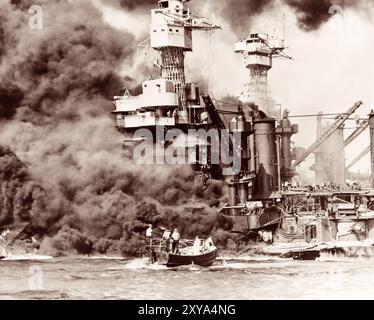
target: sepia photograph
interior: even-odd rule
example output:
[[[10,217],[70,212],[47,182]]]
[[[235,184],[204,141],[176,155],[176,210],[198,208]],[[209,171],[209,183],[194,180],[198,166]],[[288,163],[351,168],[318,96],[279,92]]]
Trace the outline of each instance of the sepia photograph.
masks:
[[[374,46],[374,0],[0,0],[0,300],[102,300],[139,301],[130,307],[140,319],[210,316],[221,319],[239,315],[238,301],[374,300],[374,65],[372,61]]]

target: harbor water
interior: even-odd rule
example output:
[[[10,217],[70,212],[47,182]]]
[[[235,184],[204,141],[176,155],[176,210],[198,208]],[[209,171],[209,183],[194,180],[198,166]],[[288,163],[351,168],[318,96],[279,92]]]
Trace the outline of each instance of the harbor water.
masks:
[[[202,268],[195,266],[188,266],[171,269],[161,266],[148,266],[145,260],[101,257],[56,258],[37,256],[19,257],[15,256],[0,262],[0,299],[153,299],[182,299],[210,299],[245,299],[374,299],[374,258],[321,257],[318,261],[297,261],[266,257],[244,257],[238,258],[220,257],[211,268]]]

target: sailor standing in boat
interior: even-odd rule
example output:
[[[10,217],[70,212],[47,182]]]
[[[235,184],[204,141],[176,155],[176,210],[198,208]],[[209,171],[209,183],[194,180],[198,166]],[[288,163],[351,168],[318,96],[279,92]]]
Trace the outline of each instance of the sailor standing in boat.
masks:
[[[180,239],[180,235],[178,231],[178,229],[174,229],[174,230],[171,236],[172,244],[172,253],[177,253]]]
[[[165,249],[168,254],[170,251],[170,245],[171,231],[168,229],[167,228],[164,232],[162,237],[165,242]]]
[[[153,232],[152,228],[152,224],[149,224],[149,226],[147,230],[146,231],[146,236],[148,239],[150,243],[150,249],[152,246],[152,236]]]

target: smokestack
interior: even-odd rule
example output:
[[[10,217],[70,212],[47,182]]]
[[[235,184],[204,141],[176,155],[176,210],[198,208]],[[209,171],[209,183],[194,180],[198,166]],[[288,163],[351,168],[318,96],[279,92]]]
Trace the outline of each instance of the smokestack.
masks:
[[[257,174],[255,186],[255,197],[260,198],[265,198],[275,191],[278,184],[278,178],[276,165],[277,161],[277,153],[275,131],[275,119],[270,118],[255,120],[254,123],[254,132],[256,163],[256,174]]]

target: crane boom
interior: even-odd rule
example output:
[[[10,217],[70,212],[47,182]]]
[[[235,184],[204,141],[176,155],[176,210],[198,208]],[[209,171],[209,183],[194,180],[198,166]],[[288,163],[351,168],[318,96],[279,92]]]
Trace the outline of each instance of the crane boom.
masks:
[[[344,147],[346,147],[351,143],[363,132],[368,128],[369,124],[370,123],[366,120],[364,121],[362,121],[359,126],[344,142]]]
[[[369,124],[368,120],[365,120],[361,122],[359,126],[344,142],[344,148],[348,146],[350,144],[368,128]],[[327,157],[332,156],[331,152]],[[314,164],[312,167],[315,166]]]
[[[309,156],[323,143],[343,124],[363,103],[364,102],[360,101],[356,103],[347,111],[347,113],[340,115],[336,120],[321,136],[321,137],[316,140],[304,153],[302,157],[294,162],[292,166],[294,168],[301,164],[302,162],[306,160],[308,156]]]
[[[219,130],[223,130],[227,129],[215,106],[210,96],[205,94],[202,98],[205,105],[205,109],[207,112],[211,120],[214,127]],[[228,141],[229,147],[228,145],[229,149],[227,150],[233,150],[233,143],[230,135]]]
[[[362,152],[348,165],[346,169],[348,170],[352,167],[365,156],[370,152],[370,146],[368,147]]]

